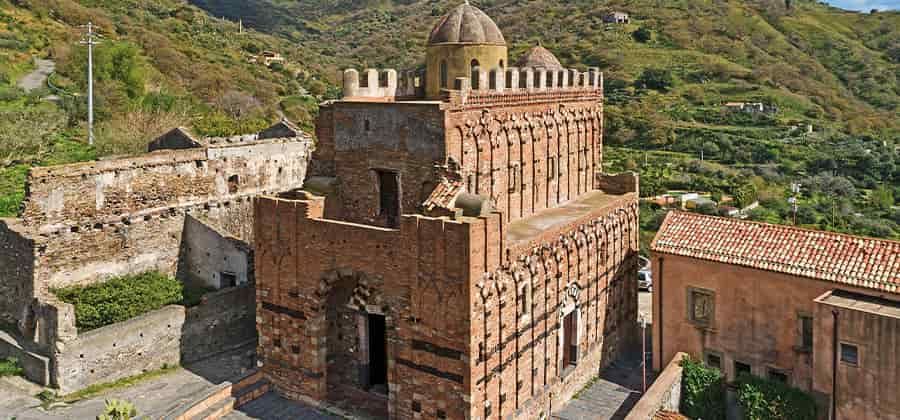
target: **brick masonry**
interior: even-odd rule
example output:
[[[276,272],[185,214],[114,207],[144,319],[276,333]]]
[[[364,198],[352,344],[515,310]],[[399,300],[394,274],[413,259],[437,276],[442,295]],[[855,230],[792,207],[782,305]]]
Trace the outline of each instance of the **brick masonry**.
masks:
[[[258,350],[264,375],[282,395],[295,399],[312,400],[388,418],[536,419],[568,399],[608,364],[637,344],[637,320],[638,183],[635,175],[602,176],[602,87],[597,83],[536,90],[450,92],[439,101],[408,101],[395,98],[352,98],[323,104],[317,125],[318,143],[309,170],[317,188],[255,200]],[[387,349],[387,392],[368,382],[372,372],[369,315],[385,316]],[[564,318],[575,319],[576,365],[564,357]],[[382,191],[380,171],[396,174],[397,198]],[[400,210],[396,224],[382,206],[395,199]]]

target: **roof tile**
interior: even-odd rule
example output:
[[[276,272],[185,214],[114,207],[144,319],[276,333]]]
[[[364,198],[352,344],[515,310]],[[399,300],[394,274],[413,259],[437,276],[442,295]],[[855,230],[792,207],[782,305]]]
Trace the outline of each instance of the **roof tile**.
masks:
[[[870,288],[900,294],[900,242],[777,225],[674,211],[669,213],[651,245],[652,251],[744,266]]]

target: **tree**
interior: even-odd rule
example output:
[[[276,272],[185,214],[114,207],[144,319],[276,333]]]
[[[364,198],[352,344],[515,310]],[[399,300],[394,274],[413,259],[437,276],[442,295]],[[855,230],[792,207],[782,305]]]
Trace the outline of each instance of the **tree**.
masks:
[[[261,108],[261,102],[254,97],[246,93],[239,91],[231,90],[222,95],[216,102],[217,107],[232,117],[237,118],[250,114]]]
[[[674,77],[669,69],[655,68],[646,68],[635,82],[636,87],[643,89],[651,89],[666,92],[674,85]]]
[[[652,32],[648,28],[641,26],[636,30],[632,33],[632,37],[637,41],[642,43],[646,43],[652,39]]]
[[[879,210],[889,210],[894,203],[894,197],[893,190],[882,183],[870,193],[870,202],[873,207]]]

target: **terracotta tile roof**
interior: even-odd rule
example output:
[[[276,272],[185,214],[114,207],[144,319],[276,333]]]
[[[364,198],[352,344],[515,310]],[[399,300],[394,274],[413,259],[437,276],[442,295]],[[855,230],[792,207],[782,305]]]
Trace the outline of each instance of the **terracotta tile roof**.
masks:
[[[653,418],[653,420],[689,420],[689,418],[681,414],[669,411],[658,411]]]
[[[436,208],[447,209],[452,209],[457,196],[463,191],[463,184],[461,180],[446,177],[442,177],[435,188],[427,199],[423,202],[422,206],[427,210],[432,210]]]
[[[651,250],[656,252],[684,256],[829,281],[900,294],[900,242],[754,222],[674,211],[669,213],[651,245]]]

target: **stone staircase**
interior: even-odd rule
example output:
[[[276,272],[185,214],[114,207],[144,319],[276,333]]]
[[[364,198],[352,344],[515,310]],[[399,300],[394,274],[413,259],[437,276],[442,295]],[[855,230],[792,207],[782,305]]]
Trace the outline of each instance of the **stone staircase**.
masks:
[[[234,382],[225,382],[196,400],[178,407],[163,418],[169,420],[215,420],[222,419],[234,410],[266,394],[270,390],[270,386],[260,371],[255,370]]]

